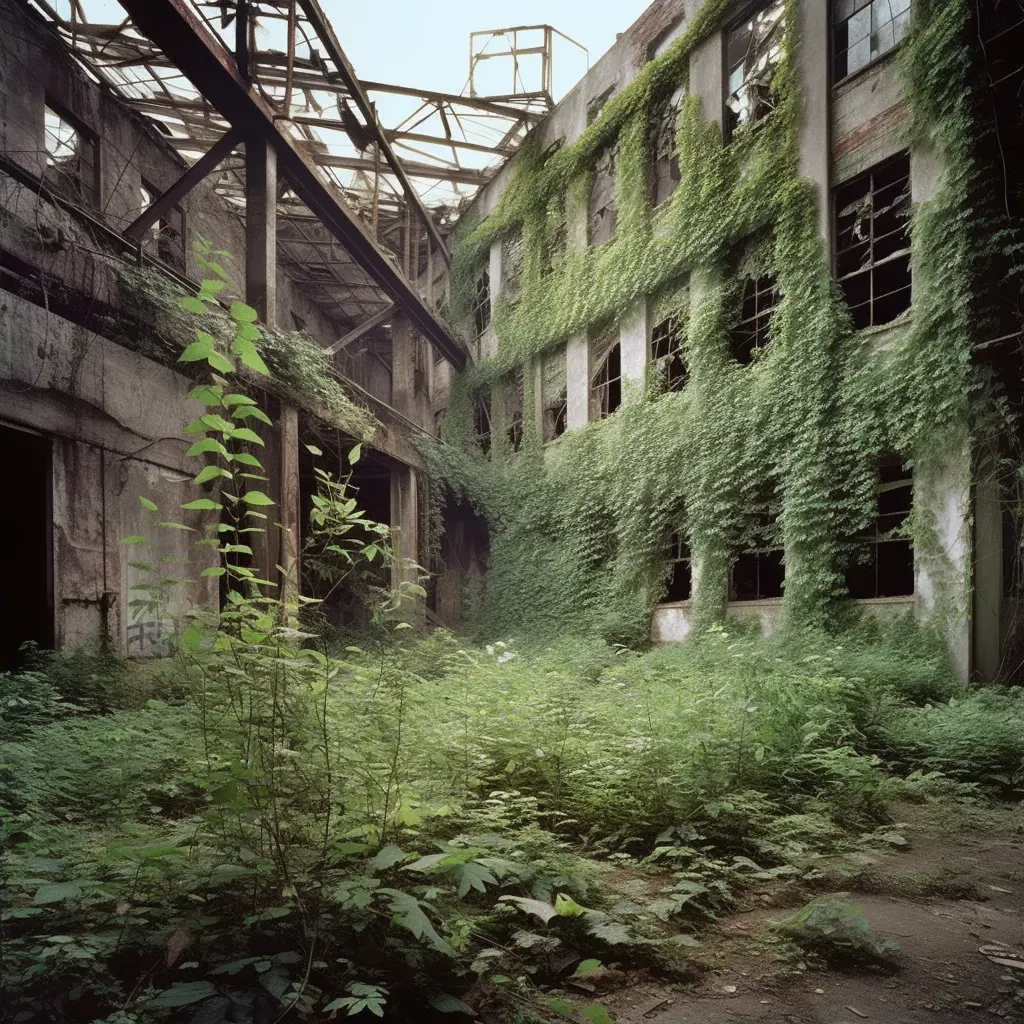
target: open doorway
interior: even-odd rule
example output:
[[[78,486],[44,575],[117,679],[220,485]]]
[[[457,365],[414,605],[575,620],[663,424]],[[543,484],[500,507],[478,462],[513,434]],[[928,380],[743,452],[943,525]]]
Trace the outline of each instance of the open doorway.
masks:
[[[54,619],[52,541],[52,446],[49,439],[21,430],[0,426],[0,472],[5,485],[6,497],[0,504],[0,535],[5,539],[5,552],[0,564],[0,671],[17,668],[21,660],[20,645],[30,640],[47,649],[54,645]]]

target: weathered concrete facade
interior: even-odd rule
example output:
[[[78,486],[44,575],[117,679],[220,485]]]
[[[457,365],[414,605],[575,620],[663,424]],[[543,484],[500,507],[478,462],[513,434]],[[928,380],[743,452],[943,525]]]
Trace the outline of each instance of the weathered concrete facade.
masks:
[[[936,153],[909,142],[908,103],[898,69],[898,42],[839,80],[832,63],[839,27],[831,0],[801,0],[799,7],[799,73],[802,120],[799,143],[799,173],[817,186],[820,232],[835,261],[837,189],[895,157],[909,158],[910,197],[915,205],[936,195],[943,169]],[[998,497],[984,490],[976,493],[972,485],[976,452],[951,450],[942,466],[914,475],[914,506],[934,520],[942,557],[956,582],[951,604],[962,610],[946,620],[950,650],[959,676],[994,678],[998,661],[999,524]],[[628,85],[646,64],[679,35],[701,8],[699,0],[659,0],[628,30],[537,128],[540,152],[560,142],[573,143],[588,126],[588,111]],[[689,95],[700,97],[704,116],[722,125],[727,100],[728,30],[770,5],[737,1],[723,20],[723,27],[697,46],[689,60]],[[652,359],[653,306],[648,300],[627,311],[618,326],[622,382],[641,383]],[[595,418],[590,397],[595,371],[586,334],[567,338],[564,350],[567,382],[567,426],[570,431]],[[883,617],[910,612],[925,618],[935,609],[937,584],[924,562],[916,562],[907,592],[858,600],[870,615]],[[682,641],[693,629],[689,599],[665,602],[655,609],[651,629],[656,642]],[[768,633],[780,620],[783,598],[777,596],[728,602],[728,617],[754,616]],[[494,210],[514,171],[510,163],[480,192],[471,212],[482,220]],[[589,244],[584,209],[568,227],[568,246],[577,252]],[[492,303],[502,288],[499,241],[492,246],[490,283]],[[870,345],[885,348],[894,328],[879,325],[863,332]],[[492,327],[477,340],[482,356],[495,349]],[[692,309],[703,295],[699,273],[689,281]],[[897,40],[911,4],[898,4]],[[537,408],[526,412],[542,422],[541,389],[536,389]],[[702,567],[692,565],[694,579]]]
[[[232,293],[244,299],[248,249],[246,210],[218,195],[215,178],[202,182],[179,203],[175,225],[184,228],[173,255],[148,238],[140,254],[119,236],[150,200],[182,175],[187,166],[156,128],[86,76],[40,17],[19,0],[0,0],[0,214],[0,445],[6,456],[34,443],[32,459],[47,462],[39,483],[25,498],[26,519],[44,521],[47,552],[4,564],[3,604],[32,606],[4,638],[2,656],[9,661],[23,639],[69,646],[104,637],[127,655],[158,654],[168,621],[187,608],[217,602],[217,582],[198,576],[210,559],[196,554],[185,532],[155,529],[138,498],[150,499],[170,518],[192,523],[197,513],[180,513],[180,505],[196,496],[183,430],[200,408],[185,397],[196,381],[175,369],[173,355],[164,361],[150,340],[164,325],[148,322],[121,283],[120,268],[140,265],[167,278],[181,293],[193,293],[202,276],[192,242],[203,237],[231,254]],[[371,457],[378,471],[391,474],[393,526],[404,554],[419,560],[420,533],[416,483],[423,467],[411,439],[433,428],[430,394],[433,358],[427,355],[425,377],[413,372],[414,348],[426,345],[396,317],[394,329],[383,327],[333,357],[343,388],[378,419]],[[299,437],[338,436],[329,414],[314,405],[291,414],[273,393],[260,394],[256,393],[276,424],[264,431],[269,488],[285,523],[299,506]],[[266,256],[275,302],[267,320],[288,331],[299,327],[322,346],[334,343],[353,326],[327,315],[303,283],[286,272],[272,238]],[[68,203],[48,159],[48,110],[55,110],[89,139],[95,158],[95,195]],[[135,534],[153,538],[148,557],[180,559],[180,575],[194,581],[176,589],[159,621],[134,618],[130,608],[140,573],[128,564],[140,556],[121,540]],[[270,569],[291,557],[271,530],[261,556]],[[46,581],[25,598],[24,574]]]

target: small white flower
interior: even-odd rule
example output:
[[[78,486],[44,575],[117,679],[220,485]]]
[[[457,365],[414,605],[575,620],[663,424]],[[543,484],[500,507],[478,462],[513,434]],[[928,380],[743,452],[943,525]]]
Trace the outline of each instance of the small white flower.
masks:
[[[512,660],[517,656],[512,652],[505,652],[498,656],[497,661],[498,664],[502,664]]]

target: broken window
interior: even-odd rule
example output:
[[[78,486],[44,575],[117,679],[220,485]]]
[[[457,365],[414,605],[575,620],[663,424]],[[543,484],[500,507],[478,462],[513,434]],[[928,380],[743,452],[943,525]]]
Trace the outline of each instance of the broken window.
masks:
[[[651,361],[658,364],[664,376],[665,388],[670,391],[682,390],[688,378],[688,370],[683,357],[683,333],[679,318],[675,315],[670,315],[652,328],[651,343]]]
[[[692,564],[690,548],[685,542],[683,534],[678,531],[670,536],[666,592],[664,598],[664,602],[678,602],[690,600],[692,593]]]
[[[676,125],[679,106],[683,93],[681,88],[676,93],[657,104],[653,112],[652,147],[652,202],[655,207],[659,206],[671,196],[681,179],[680,167],[676,145]]]
[[[588,240],[590,245],[600,245],[612,239],[616,224],[615,187],[616,147],[611,144],[601,155],[595,167],[588,212]]]
[[[612,85],[599,95],[595,97],[588,103],[587,110],[587,124],[588,126],[598,119],[604,108],[615,92],[615,87]]]
[[[490,451],[491,441],[491,404],[488,396],[478,396],[474,408],[474,435],[476,442],[483,454],[487,455]]]
[[[911,471],[905,469],[900,460],[889,460],[880,465],[876,516],[870,527],[857,539],[854,559],[847,573],[847,583],[851,598],[860,599],[914,595],[914,563],[912,541],[902,533],[913,506],[913,481]]]
[[[909,156],[904,154],[889,160],[836,189],[836,261],[837,275],[857,329],[889,323],[910,307],[911,299],[910,233],[909,228],[910,200]]]
[[[590,393],[590,419],[594,420],[606,418],[616,411],[621,404],[622,391],[621,384],[621,351],[618,328],[615,323],[596,330],[592,335],[590,341],[590,365],[598,367],[592,375]]]
[[[518,296],[520,290],[524,266],[524,247],[522,231],[513,231],[503,237],[501,245],[501,257],[502,295],[509,300],[515,300]]]
[[[782,596],[785,573],[782,548],[778,545],[776,521],[768,513],[762,512],[752,517],[746,544],[733,560],[730,568],[729,591],[729,600],[739,602],[777,598]]]
[[[911,0],[834,0],[833,8],[835,77],[837,82],[859,70],[894,48],[909,27]]]
[[[730,355],[742,365],[749,365],[770,340],[771,314],[780,299],[776,277],[769,275],[755,278],[747,278],[744,283],[740,321],[730,333]]]
[[[541,391],[543,414],[543,441],[550,441],[562,435],[567,427],[567,369],[565,347],[545,355],[542,362]]]
[[[565,196],[561,194],[551,198],[548,202],[545,214],[544,234],[545,238],[544,251],[545,257],[542,261],[541,272],[543,276],[558,266],[568,248],[568,229]]]
[[[428,364],[429,360],[428,343],[418,333],[413,336],[412,354],[413,358],[413,374],[414,394],[429,395],[429,377]]]
[[[771,113],[773,106],[771,91],[772,82],[782,55],[785,0],[772,0],[727,33],[727,55],[726,137],[728,141],[739,126],[755,123]]]
[[[442,429],[446,416],[446,409],[439,409],[434,414],[434,431],[437,436],[441,436]]]
[[[513,451],[519,451],[522,444],[524,423],[524,391],[522,378],[518,375],[506,383],[504,389],[506,434],[508,442]]]
[[[58,110],[48,99],[45,107],[44,124],[47,172],[48,179],[55,189],[67,197],[86,206],[94,207],[99,202],[99,181],[98,137],[81,122],[62,110]]]
[[[146,249],[173,269],[184,272],[186,265],[185,224],[185,213],[177,203],[151,227],[145,245]],[[163,193],[143,178],[141,190],[141,210],[147,209]]]
[[[472,307],[472,315],[475,337],[479,338],[485,331],[490,324],[491,316],[490,287],[489,270],[483,269],[475,280]]]

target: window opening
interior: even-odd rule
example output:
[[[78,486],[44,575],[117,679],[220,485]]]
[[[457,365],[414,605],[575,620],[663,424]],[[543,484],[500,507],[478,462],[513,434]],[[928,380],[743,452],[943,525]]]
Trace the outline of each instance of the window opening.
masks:
[[[880,465],[876,516],[870,527],[857,538],[855,556],[846,576],[851,598],[862,599],[882,597],[911,596],[914,592],[914,564],[912,541],[902,533],[913,506],[913,474],[898,461],[889,461]]]
[[[185,215],[179,204],[175,206],[150,227],[149,236],[145,245],[146,249],[167,265],[179,271],[184,271],[186,266],[185,227]],[[142,210],[147,209],[163,192],[143,178],[141,190]]]
[[[479,396],[476,401],[474,409],[474,435],[477,444],[484,455],[489,454],[491,443],[491,404],[488,396]]]
[[[608,102],[614,94],[615,89],[614,85],[608,88],[601,94],[590,101],[587,107],[587,124],[588,126],[598,119]]]
[[[767,512],[761,512],[751,517],[747,544],[737,553],[730,566],[729,601],[741,602],[777,598],[782,596],[785,573],[783,551],[778,545],[777,523],[774,517]]]
[[[833,11],[835,80],[840,81],[869,64],[894,48],[909,27],[911,0],[834,0]]]
[[[742,365],[749,365],[770,340],[771,315],[781,298],[775,276],[763,276],[756,278],[747,278],[744,283],[740,321],[730,333],[730,352],[733,358]]]
[[[607,418],[620,407],[622,394],[621,383],[621,347],[619,341],[617,324],[607,328],[591,339],[590,348],[591,365],[598,367],[591,380],[590,399],[591,420]]]
[[[676,125],[679,106],[683,93],[682,88],[672,96],[660,102],[655,109],[653,115],[654,126],[652,140],[653,157],[652,164],[652,202],[655,207],[659,206],[671,196],[681,180],[681,174],[676,144]]]
[[[485,269],[479,273],[475,283],[472,311],[473,323],[476,337],[479,338],[485,331],[490,324],[491,316],[490,287],[489,271]]]
[[[911,277],[909,220],[911,196],[909,155],[903,154],[882,164],[836,189],[836,261],[837,275],[857,329],[889,323],[909,308],[911,300]]]
[[[429,359],[427,342],[418,333],[413,336],[413,372],[414,394],[429,395],[429,382],[428,363]]]
[[[785,0],[774,0],[762,7],[728,32],[726,47],[727,72],[726,133],[728,141],[737,128],[742,125],[755,123],[771,113],[773,106],[771,87],[776,70],[782,56]]]
[[[47,100],[44,116],[44,129],[47,170],[57,190],[85,206],[96,206],[99,194],[99,175],[98,142],[96,135],[82,123],[65,112],[59,111]]]
[[[683,388],[688,378],[688,370],[683,357],[682,332],[678,317],[669,315],[652,329],[651,344],[651,361],[660,365],[663,371],[666,390],[677,391]]]
[[[565,433],[567,426],[567,373],[565,348],[562,348],[543,357],[542,370],[541,391],[543,406],[543,441],[550,441]]]
[[[3,453],[5,473],[8,479],[18,481],[18,499],[0,503],[0,528],[4,537],[11,540],[5,552],[5,570],[0,575],[0,614],[3,628],[0,632],[0,671],[15,669],[21,662],[20,644],[31,640],[44,648],[52,648],[54,640],[54,609],[52,552],[52,446],[49,439],[23,431],[0,426],[0,449]]]
[[[691,552],[681,532],[677,531],[670,536],[666,593],[664,598],[664,602],[678,602],[691,600],[692,594],[692,567]]]
[[[610,145],[599,158],[595,167],[593,184],[590,198],[588,216],[589,244],[600,245],[610,240],[614,235],[617,217],[615,201],[616,146]]]
[[[501,247],[502,294],[510,301],[515,300],[520,294],[524,264],[524,251],[523,236],[521,231],[515,231],[503,237]]]

